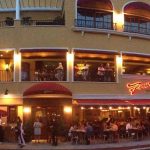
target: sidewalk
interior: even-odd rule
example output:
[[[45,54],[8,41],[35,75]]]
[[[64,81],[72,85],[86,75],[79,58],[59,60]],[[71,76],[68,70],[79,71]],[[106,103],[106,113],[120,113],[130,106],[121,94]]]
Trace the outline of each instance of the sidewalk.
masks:
[[[26,150],[91,150],[102,149],[102,150],[106,148],[115,148],[128,147],[132,148],[133,147],[140,146],[144,146],[144,145],[148,146],[149,145],[150,147],[150,140],[146,140],[142,141],[134,141],[130,142],[132,141],[117,143],[107,143],[99,144],[83,145],[73,145],[69,143],[61,143],[57,145],[59,146],[50,146],[52,145],[45,143],[47,144],[28,144],[24,147],[21,149]],[[0,145],[0,150],[17,150],[22,148],[19,148],[17,144],[13,143],[3,143],[1,144]]]

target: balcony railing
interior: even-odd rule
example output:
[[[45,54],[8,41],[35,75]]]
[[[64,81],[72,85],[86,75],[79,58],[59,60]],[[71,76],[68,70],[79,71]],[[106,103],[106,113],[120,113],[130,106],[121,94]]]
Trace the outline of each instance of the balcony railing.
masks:
[[[29,25],[34,26],[38,26],[42,25],[43,26],[56,25],[64,25],[65,24],[64,20],[26,20],[28,21],[25,20],[21,20],[21,25],[29,26],[27,25],[31,26]]]
[[[124,25],[124,32],[137,33],[141,34],[150,35],[150,26],[148,27],[149,26],[145,27],[140,26],[140,24],[134,25],[130,24],[128,25]]]
[[[96,21],[81,19],[75,19],[75,26],[78,27],[93,28],[102,29],[115,30],[116,28],[116,24],[111,23],[113,22],[100,21]]]
[[[13,81],[13,72],[9,71],[10,70],[4,71],[6,70],[0,70],[0,82],[9,82]]]

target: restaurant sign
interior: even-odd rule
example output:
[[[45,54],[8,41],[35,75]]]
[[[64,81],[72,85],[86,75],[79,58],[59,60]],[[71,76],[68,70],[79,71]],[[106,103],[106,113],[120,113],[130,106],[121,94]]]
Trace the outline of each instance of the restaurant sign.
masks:
[[[137,91],[139,91],[150,88],[150,82],[136,82],[134,83],[127,83],[127,87],[131,95],[132,95]]]

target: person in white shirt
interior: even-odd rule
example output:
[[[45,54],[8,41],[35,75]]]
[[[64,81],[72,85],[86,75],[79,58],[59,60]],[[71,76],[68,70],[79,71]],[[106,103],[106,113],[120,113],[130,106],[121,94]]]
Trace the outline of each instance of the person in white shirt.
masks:
[[[33,128],[34,126],[34,135],[35,143],[37,140],[38,144],[41,136],[41,129],[42,125],[38,118],[37,118],[35,122],[34,123]]]
[[[132,125],[130,121],[128,121],[126,125],[126,130],[128,133],[128,130],[132,129]]]

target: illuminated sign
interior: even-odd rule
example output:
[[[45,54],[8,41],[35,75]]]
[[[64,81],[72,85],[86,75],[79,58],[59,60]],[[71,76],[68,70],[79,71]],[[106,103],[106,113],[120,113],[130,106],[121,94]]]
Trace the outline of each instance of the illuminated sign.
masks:
[[[150,88],[150,82],[136,82],[134,83],[129,83],[128,82],[127,87],[131,95],[133,95],[136,91],[140,91],[145,89]]]

